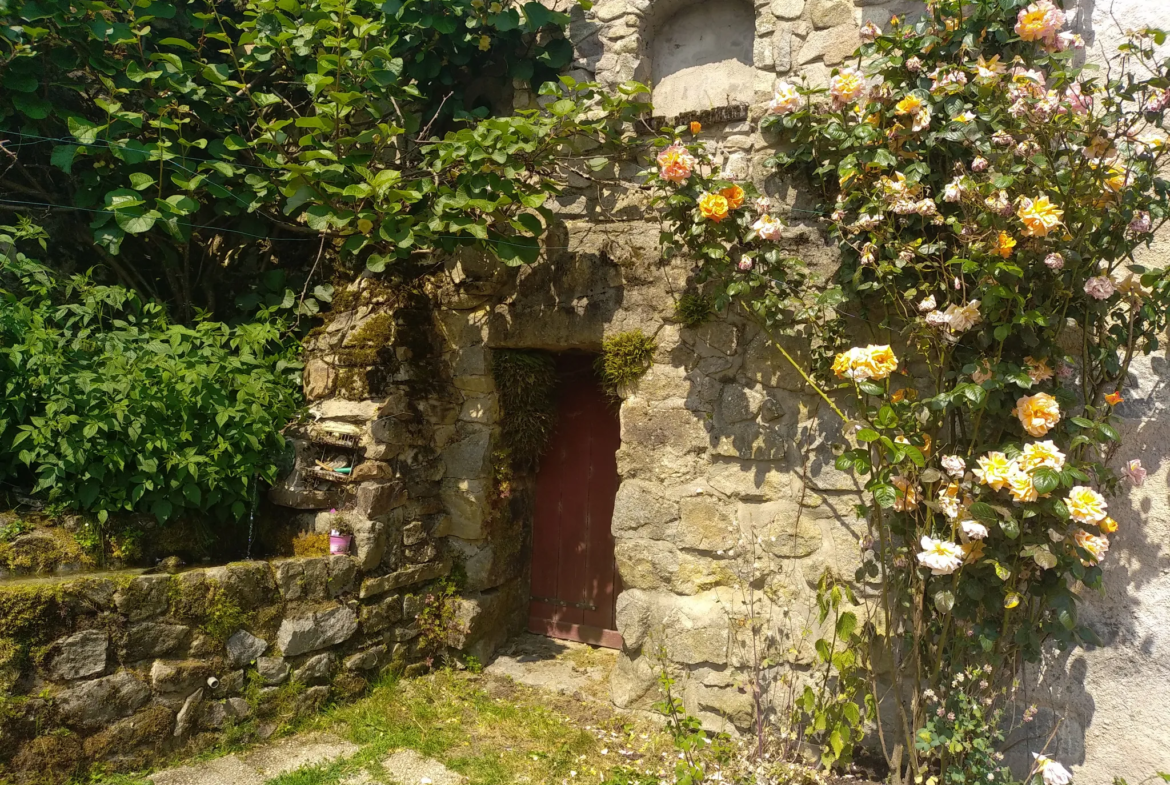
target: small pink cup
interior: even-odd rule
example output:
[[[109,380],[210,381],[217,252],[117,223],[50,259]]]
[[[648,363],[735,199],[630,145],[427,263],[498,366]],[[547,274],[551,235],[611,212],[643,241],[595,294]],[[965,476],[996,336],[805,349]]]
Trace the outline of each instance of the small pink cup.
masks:
[[[329,541],[330,547],[330,553],[334,555],[342,555],[348,553],[352,539],[352,535],[330,535]]]

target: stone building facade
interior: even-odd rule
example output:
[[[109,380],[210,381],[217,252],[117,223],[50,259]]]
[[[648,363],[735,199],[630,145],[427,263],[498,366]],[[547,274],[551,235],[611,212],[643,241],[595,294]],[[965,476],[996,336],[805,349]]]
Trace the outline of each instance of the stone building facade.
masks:
[[[679,671],[686,706],[712,727],[742,728],[752,714],[750,619],[759,619],[786,651],[793,674],[810,661],[816,583],[826,571],[849,579],[862,557],[854,478],[833,468],[833,445],[844,441],[834,418],[754,323],[729,314],[692,330],[676,322],[674,300],[688,286],[689,266],[662,260],[644,193],[579,175],[555,206],[559,215],[538,265],[514,271],[473,255],[456,256],[426,292],[396,293],[367,278],[343,297],[310,347],[305,382],[314,420],[301,434],[301,462],[273,499],[303,510],[308,525],[329,529],[331,507],[343,507],[354,526],[364,567],[376,574],[415,570],[420,582],[456,568],[462,588],[460,646],[481,659],[525,623],[531,553],[531,477],[515,477],[517,492],[503,499],[498,492],[501,406],[491,370],[493,352],[508,349],[597,352],[606,338],[639,329],[656,342],[652,365],[638,383],[622,391],[619,477],[612,524],[618,573],[617,627],[625,642],[612,677],[612,700],[622,707],[646,708],[657,699],[656,677],[663,660]],[[800,257],[823,279],[833,274],[837,256],[805,214],[810,199],[765,168],[769,143],[756,124],[780,76],[821,84],[858,46],[858,27],[921,8],[903,0],[731,0],[702,4],[677,0],[601,0],[590,12],[572,9],[573,76],[612,85],[633,79],[653,84],[656,116],[700,119],[717,161],[731,178],[751,181],[790,211],[784,251]],[[1170,571],[1167,440],[1158,415],[1170,405],[1163,359],[1140,363],[1121,414],[1130,422],[1129,445],[1151,471],[1145,487],[1115,504],[1122,526],[1109,556],[1107,599],[1090,601],[1086,612],[1110,645],[1054,658],[1040,669],[1035,702],[1043,708],[1037,736],[1060,722],[1053,752],[1092,781],[1137,780],[1170,763],[1170,632]],[[1095,58],[1119,41],[1118,27],[1168,22],[1158,0],[1119,0],[1111,10],[1088,1],[1074,19]],[[312,431],[352,436],[356,468],[344,484],[322,483],[303,471],[329,450]],[[807,341],[793,337],[784,345],[799,363],[806,355]],[[745,579],[758,562],[768,567],[763,584]],[[528,107],[536,98],[517,89],[515,106]],[[763,675],[779,694],[784,688],[771,670]]]

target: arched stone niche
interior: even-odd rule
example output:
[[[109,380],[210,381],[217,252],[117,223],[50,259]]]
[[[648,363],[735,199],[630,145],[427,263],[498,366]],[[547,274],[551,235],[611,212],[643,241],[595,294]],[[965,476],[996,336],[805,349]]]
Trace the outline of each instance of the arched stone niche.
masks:
[[[653,7],[653,15],[644,33],[649,66],[645,68],[653,88],[652,98],[656,115],[671,117],[752,102],[755,88],[754,54],[757,22],[753,4],[739,0],[722,0],[714,4],[661,0]]]

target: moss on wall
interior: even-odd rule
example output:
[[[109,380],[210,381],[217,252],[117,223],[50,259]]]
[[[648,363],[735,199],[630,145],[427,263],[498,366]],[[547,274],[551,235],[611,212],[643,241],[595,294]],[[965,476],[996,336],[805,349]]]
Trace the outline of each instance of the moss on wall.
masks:
[[[650,367],[654,353],[657,347],[654,339],[647,336],[639,329],[615,335],[605,340],[596,367],[603,384],[612,395],[617,395],[620,389],[635,382],[643,376]]]
[[[546,447],[555,425],[557,372],[554,358],[546,352],[519,350],[495,350],[492,354],[492,372],[498,392],[502,412],[501,425],[503,445],[513,466],[527,466],[535,463]]]

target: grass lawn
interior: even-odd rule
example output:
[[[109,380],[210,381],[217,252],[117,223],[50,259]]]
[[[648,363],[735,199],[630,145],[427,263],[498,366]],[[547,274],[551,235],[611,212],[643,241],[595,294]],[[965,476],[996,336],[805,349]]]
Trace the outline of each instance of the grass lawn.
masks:
[[[404,679],[387,677],[357,702],[332,708],[289,729],[296,732],[328,732],[360,746],[360,751],[352,757],[326,765],[302,769],[270,780],[267,785],[335,785],[365,773],[367,783],[395,783],[379,763],[395,750],[412,749],[467,777],[472,785],[508,785],[524,783],[600,782],[602,775],[620,764],[640,764],[653,771],[674,752],[670,738],[659,728],[645,720],[617,714],[607,705],[531,689],[501,677],[443,670],[423,677]],[[93,780],[94,785],[135,785],[146,780],[123,777],[107,777]],[[174,765],[190,765],[196,761],[179,761]]]

